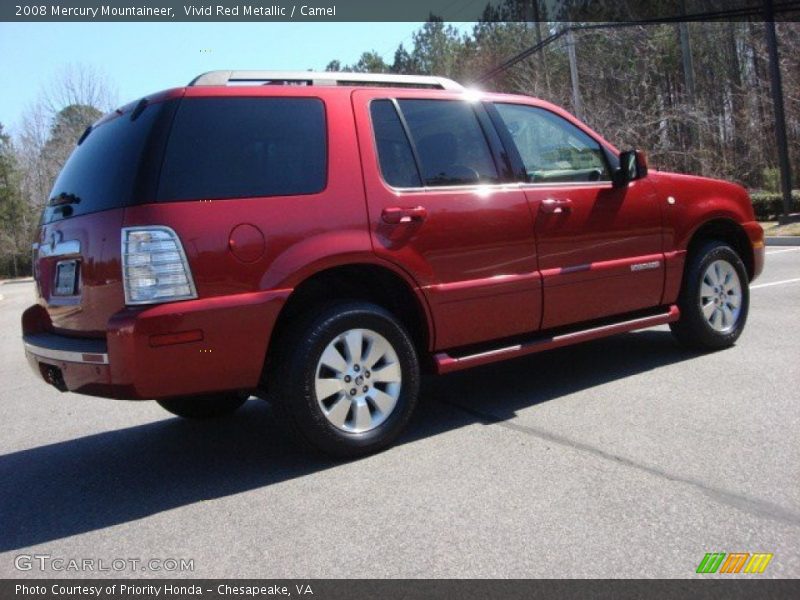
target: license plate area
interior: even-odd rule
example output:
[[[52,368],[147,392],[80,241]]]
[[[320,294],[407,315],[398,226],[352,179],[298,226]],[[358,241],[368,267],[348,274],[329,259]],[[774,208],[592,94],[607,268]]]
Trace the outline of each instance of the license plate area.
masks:
[[[53,295],[58,296],[74,296],[77,292],[78,270],[78,260],[59,261],[56,266],[56,270],[55,285]]]

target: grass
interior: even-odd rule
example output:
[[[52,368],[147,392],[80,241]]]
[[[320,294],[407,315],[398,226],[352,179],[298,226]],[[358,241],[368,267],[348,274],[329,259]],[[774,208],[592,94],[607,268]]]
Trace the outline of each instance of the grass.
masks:
[[[759,222],[764,229],[765,235],[770,237],[793,236],[800,236],[800,222],[787,223],[782,225],[775,221],[768,221],[764,222]]]

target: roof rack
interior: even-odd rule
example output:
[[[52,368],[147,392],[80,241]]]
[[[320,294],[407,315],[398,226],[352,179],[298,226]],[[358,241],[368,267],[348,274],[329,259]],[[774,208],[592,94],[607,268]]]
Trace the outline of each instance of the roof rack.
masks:
[[[452,80],[443,77],[408,75],[334,72],[291,71],[228,70],[219,70],[201,74],[190,82],[188,86],[224,86],[247,85],[304,85],[327,86],[381,86],[426,88],[459,91],[463,91],[464,87]]]

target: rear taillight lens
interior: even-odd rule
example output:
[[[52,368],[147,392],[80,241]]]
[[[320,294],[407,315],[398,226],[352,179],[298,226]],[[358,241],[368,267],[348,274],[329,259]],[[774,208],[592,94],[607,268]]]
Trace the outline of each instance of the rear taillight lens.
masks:
[[[126,304],[148,304],[198,298],[186,256],[179,238],[172,229],[163,226],[126,228],[122,229],[122,267]]]

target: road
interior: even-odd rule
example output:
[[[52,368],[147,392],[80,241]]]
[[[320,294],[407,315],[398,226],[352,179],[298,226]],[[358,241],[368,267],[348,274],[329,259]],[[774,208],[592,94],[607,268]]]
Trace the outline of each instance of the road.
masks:
[[[104,576],[285,577],[691,577],[706,552],[769,552],[775,555],[762,577],[800,577],[800,248],[769,248],[765,272],[752,291],[750,320],[735,348],[701,356],[677,348],[666,328],[634,333],[429,380],[411,427],[395,448],[365,459],[342,464],[310,454],[293,444],[270,403],[254,399],[233,417],[213,423],[189,423],[170,416],[152,402],[128,403],[58,393],[33,377],[24,360],[19,337],[19,315],[34,295],[31,282],[0,285],[0,403],[3,419],[0,440],[0,577]],[[106,569],[114,559],[162,560],[104,572],[26,568],[29,555],[104,561]],[[164,559],[191,560],[193,569],[165,572]]]

